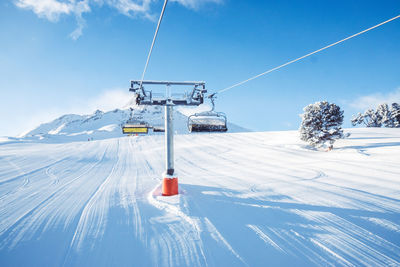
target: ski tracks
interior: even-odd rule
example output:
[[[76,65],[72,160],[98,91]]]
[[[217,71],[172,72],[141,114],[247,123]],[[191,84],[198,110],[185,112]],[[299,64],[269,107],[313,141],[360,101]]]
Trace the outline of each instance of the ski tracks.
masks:
[[[80,249],[84,240],[89,238],[93,240],[99,239],[103,235],[105,227],[107,214],[109,207],[112,187],[111,184],[115,183],[114,179],[118,179],[116,171],[120,161],[119,153],[120,145],[118,140],[117,145],[116,152],[111,154],[116,155],[117,161],[113,164],[110,172],[106,175],[101,184],[97,187],[84,205],[80,218],[71,242],[71,247],[80,251]],[[91,243],[91,249],[93,249],[95,243]],[[96,174],[100,176],[100,173]]]
[[[71,219],[75,216],[74,211],[78,207],[72,203],[67,199],[77,201],[70,198],[70,192],[75,190],[73,185],[82,180],[84,180],[86,175],[103,161],[105,156],[105,151],[100,159],[91,164],[83,166],[78,166],[77,170],[81,170],[81,173],[77,172],[77,176],[70,176],[64,177],[63,182],[49,187],[45,179],[35,179],[35,182],[30,190],[35,192],[42,191],[39,193],[16,195],[12,198],[8,196],[7,200],[9,204],[5,205],[1,212],[2,220],[0,232],[3,240],[1,246],[9,245],[11,248],[23,239],[30,239],[34,234],[38,234],[37,231],[39,227],[44,225],[44,230],[52,224],[63,219],[64,224],[67,225],[73,220]],[[21,201],[22,198],[26,198],[30,202]],[[14,198],[20,199],[20,201],[15,202]],[[54,163],[50,166],[56,166]]]
[[[279,144],[277,136],[266,133],[176,136],[176,163],[181,195],[172,197],[163,197],[159,194],[164,164],[163,139],[159,136],[121,138],[92,142],[45,146],[51,150],[51,156],[38,158],[36,163],[26,159],[27,151],[24,156],[10,157],[3,151],[2,158],[16,159],[12,171],[2,168],[1,173],[5,174],[1,190],[0,226],[1,248],[3,255],[5,247],[12,250],[24,241],[26,246],[40,244],[39,240],[47,233],[53,231],[60,232],[60,240],[67,240],[68,250],[63,258],[65,265],[83,264],[101,266],[116,262],[124,264],[135,261],[138,265],[186,266],[255,265],[264,263],[290,265],[295,262],[301,265],[371,265],[400,266],[399,219],[398,178],[400,170],[395,161],[383,161],[390,155],[383,155],[377,147],[369,157],[345,149],[329,152],[307,151],[297,144]],[[30,145],[29,152],[36,151],[41,148]],[[62,243],[52,244],[58,249],[62,249]]]

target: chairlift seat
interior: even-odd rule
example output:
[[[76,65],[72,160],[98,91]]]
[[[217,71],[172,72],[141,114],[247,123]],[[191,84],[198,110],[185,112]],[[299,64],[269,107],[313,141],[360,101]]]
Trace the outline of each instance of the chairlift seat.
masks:
[[[224,125],[203,124],[193,124],[189,126],[190,133],[191,132],[225,132],[227,131],[227,127]]]
[[[200,113],[189,116],[188,121],[188,127],[190,132],[225,132],[229,129],[227,129],[226,115],[220,112],[206,112],[204,113]]]
[[[165,130],[163,126],[153,126],[153,132],[165,132]]]
[[[124,134],[148,134],[148,126],[145,124],[125,124],[122,128],[123,135]]]

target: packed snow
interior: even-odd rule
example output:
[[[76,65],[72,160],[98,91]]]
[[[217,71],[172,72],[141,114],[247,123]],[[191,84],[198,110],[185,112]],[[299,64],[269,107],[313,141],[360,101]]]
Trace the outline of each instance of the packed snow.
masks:
[[[344,129],[352,135],[346,139],[337,141],[330,152],[312,149],[300,141],[298,131],[177,135],[175,139],[175,163],[180,185],[180,195],[169,197],[160,196],[161,175],[164,170],[164,137],[160,135],[123,137],[90,141],[51,143],[37,141],[1,142],[0,150],[0,266],[306,266],[337,265],[400,266],[400,129],[361,129]],[[43,127],[41,131],[63,133],[66,120],[61,119],[54,127]],[[113,131],[111,126],[97,125],[87,131],[99,129],[106,132]]]

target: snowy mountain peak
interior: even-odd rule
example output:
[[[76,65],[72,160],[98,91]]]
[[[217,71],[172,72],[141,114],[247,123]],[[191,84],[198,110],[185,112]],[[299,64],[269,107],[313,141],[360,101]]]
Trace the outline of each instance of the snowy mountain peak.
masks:
[[[131,108],[126,109],[116,109],[111,111],[105,112],[97,110],[93,113],[88,115],[66,114],[50,122],[42,124],[22,136],[23,139],[34,140],[40,140],[52,142],[63,142],[105,139],[108,138],[122,137],[122,126],[130,118]],[[164,116],[163,107],[159,106],[138,106],[136,105],[132,107],[132,113],[133,117],[146,122],[151,126],[163,127],[164,123]],[[188,134],[187,123],[187,118],[190,113],[198,112],[196,108],[191,112],[187,110],[181,111],[175,108],[174,113],[174,129],[177,134]],[[228,122],[228,132],[244,132],[248,130]],[[149,134],[163,134],[161,133],[154,133],[150,130]]]

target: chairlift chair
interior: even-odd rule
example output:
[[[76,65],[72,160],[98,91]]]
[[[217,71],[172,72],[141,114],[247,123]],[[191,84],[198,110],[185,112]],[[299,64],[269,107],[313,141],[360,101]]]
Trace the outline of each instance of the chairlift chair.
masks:
[[[148,134],[148,125],[144,124],[125,124],[122,128],[123,134]]]
[[[165,130],[164,126],[153,126],[153,132],[165,132]]]
[[[216,94],[209,95],[212,105],[212,109],[208,111],[193,114],[188,117],[188,128],[190,132],[227,132],[227,118],[224,112],[218,112],[214,111],[215,107],[214,99]]]
[[[146,122],[142,121],[138,121],[143,118],[139,116],[138,116],[135,118],[134,119],[132,115],[133,110],[131,107],[131,115],[127,122],[122,126],[122,130],[123,134],[129,134],[127,135],[136,134],[148,134],[149,125]]]

